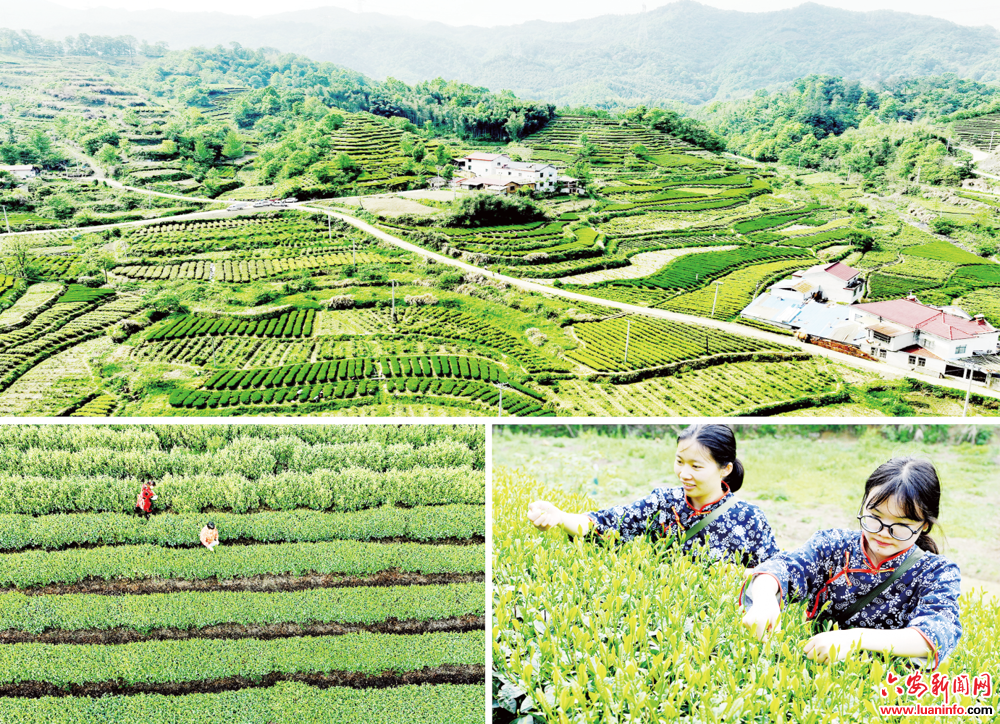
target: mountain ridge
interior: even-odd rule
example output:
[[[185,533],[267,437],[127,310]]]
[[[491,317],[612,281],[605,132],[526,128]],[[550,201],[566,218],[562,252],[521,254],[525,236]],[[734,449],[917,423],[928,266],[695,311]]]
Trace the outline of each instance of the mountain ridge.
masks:
[[[886,10],[859,12],[838,9],[811,2],[790,9],[760,13],[716,9],[690,0],[682,0],[641,13],[603,16],[560,23],[538,20],[510,26],[449,26],[439,22],[351,11],[333,7],[299,10],[256,18],[215,13],[187,13],[172,11],[71,11],[45,0],[11,12],[0,24],[58,36],[71,33],[128,34],[154,42],[164,40],[174,48],[235,42],[252,47],[271,47],[338,64],[379,79],[393,77],[411,83],[442,76],[559,104],[608,106],[677,101],[695,105],[741,97],[815,73],[835,75],[877,84],[886,80],[950,72],[979,81],[1000,81],[1000,32],[988,25],[971,27],[936,18]]]

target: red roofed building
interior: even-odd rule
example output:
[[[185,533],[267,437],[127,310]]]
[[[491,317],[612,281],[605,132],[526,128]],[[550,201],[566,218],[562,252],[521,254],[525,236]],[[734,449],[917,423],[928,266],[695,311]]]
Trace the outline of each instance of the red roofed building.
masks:
[[[792,290],[802,293],[807,298],[846,304],[851,304],[857,301],[863,293],[864,285],[859,271],[839,262],[834,262],[815,266],[795,272],[791,277],[775,284],[770,288],[776,290]]]
[[[511,163],[510,157],[503,154],[493,154],[476,152],[465,157],[457,160],[458,169],[470,171],[477,176],[482,176],[492,174]]]
[[[867,329],[867,340],[861,349],[895,366],[925,369],[945,374],[962,376],[963,368],[949,362],[974,355],[991,355],[997,353],[1000,342],[1000,331],[987,322],[981,315],[971,319],[920,303],[914,296],[903,299],[862,304],[851,307],[855,319]]]

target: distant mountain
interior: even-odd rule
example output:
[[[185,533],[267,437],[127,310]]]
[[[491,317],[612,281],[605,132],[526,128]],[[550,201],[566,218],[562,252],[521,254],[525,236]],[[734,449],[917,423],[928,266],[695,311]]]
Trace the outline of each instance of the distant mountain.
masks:
[[[69,10],[43,0],[6,11],[0,25],[56,37],[82,32],[105,35],[131,34],[151,42],[164,40],[173,48],[236,42],[253,47],[267,46],[337,63],[381,80],[390,76],[411,83],[440,76],[561,104],[633,104],[672,100],[695,104],[744,96],[753,91],[817,72],[877,84],[886,80],[951,72],[979,81],[1000,81],[1000,32],[990,26],[968,27],[932,17],[889,11],[854,12],[808,3],[792,9],[766,13],[727,11],[684,0],[643,13],[605,16],[566,23],[535,22],[491,28],[454,26],[328,7],[255,18],[214,13],[183,13],[167,11]]]

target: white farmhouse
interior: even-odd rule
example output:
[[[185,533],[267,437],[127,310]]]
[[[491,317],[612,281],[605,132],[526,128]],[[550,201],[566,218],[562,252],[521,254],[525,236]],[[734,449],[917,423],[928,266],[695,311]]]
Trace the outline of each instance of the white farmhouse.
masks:
[[[550,164],[541,164],[510,161],[506,166],[500,168],[495,174],[512,180],[521,185],[532,185],[536,190],[550,192],[556,190],[556,179],[557,175],[556,168]]]
[[[466,171],[470,171],[477,176],[483,176],[492,174],[502,167],[512,162],[508,156],[501,154],[474,153],[463,158],[457,159],[458,169]]]
[[[29,165],[0,165],[0,172],[6,172],[22,180],[35,177],[39,175],[39,170],[37,166]]]
[[[814,266],[805,270],[796,271],[791,277],[772,286],[773,291],[786,290],[795,291],[818,300],[846,304],[852,304],[860,299],[865,285],[859,271],[839,262]]]
[[[557,171],[554,165],[514,161],[504,154],[475,153],[457,160],[459,170],[470,171],[477,176],[503,179],[508,182],[514,182],[518,187],[527,186],[541,192],[551,192],[556,190],[557,182]]]
[[[893,366],[960,377],[964,375],[964,366],[957,361],[972,355],[996,355],[1000,344],[1000,332],[979,315],[971,319],[953,314],[932,306],[921,304],[914,295],[903,299],[850,306],[856,320],[867,330],[866,340],[860,345],[863,350]]]

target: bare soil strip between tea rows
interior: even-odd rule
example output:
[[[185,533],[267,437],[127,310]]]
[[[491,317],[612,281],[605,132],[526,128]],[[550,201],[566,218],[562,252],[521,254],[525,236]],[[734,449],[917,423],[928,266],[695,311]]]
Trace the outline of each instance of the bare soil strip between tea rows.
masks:
[[[324,636],[353,634],[365,632],[389,634],[414,635],[435,632],[465,633],[485,630],[485,616],[470,615],[430,621],[389,619],[385,621],[369,624],[318,623],[314,624],[253,624],[249,625],[230,623],[215,625],[197,629],[157,628],[145,633],[126,628],[77,630],[73,631],[51,630],[38,634],[15,630],[0,631],[0,644],[30,643],[70,645],[116,645],[157,640],[226,639],[232,640],[253,638],[263,640],[311,636]]]
[[[427,574],[411,573],[389,570],[369,576],[347,576],[332,574],[302,575],[298,576],[269,574],[222,580],[214,578],[194,580],[168,579],[121,580],[89,579],[73,584],[54,583],[44,586],[21,589],[10,587],[0,589],[0,593],[18,592],[27,595],[91,594],[102,595],[137,595],[195,591],[274,592],[330,588],[385,586],[432,585],[455,583],[485,582],[485,573],[447,573]]]
[[[434,684],[485,685],[485,665],[443,665],[418,671],[398,673],[389,671],[378,674],[338,671],[322,674],[317,673],[299,674],[272,673],[258,679],[236,676],[219,679],[183,682],[124,684],[112,681],[78,684],[58,685],[46,682],[29,681],[0,685],[0,697],[38,698],[43,697],[77,697],[130,696],[143,694],[176,695],[215,693],[253,688],[269,688],[282,681],[295,681],[319,688],[346,687],[359,689],[376,688],[389,688],[408,685]]]
[[[222,547],[235,546],[264,545],[280,543],[303,543],[340,541],[385,544],[395,544],[408,543],[435,546],[464,546],[481,545],[485,543],[485,536],[474,535],[467,538],[450,537],[425,540],[402,536],[363,539],[337,538],[322,541],[276,540],[263,541],[249,538],[241,538],[226,540],[221,543]],[[116,545],[155,545],[155,542],[100,543],[96,542],[70,543],[56,547],[48,547],[37,545],[23,547],[15,549],[0,549],[0,554],[13,554],[27,551],[42,550],[49,552],[78,549],[88,549],[112,547]],[[197,549],[202,545],[198,540],[186,543],[163,545],[173,549]]]

